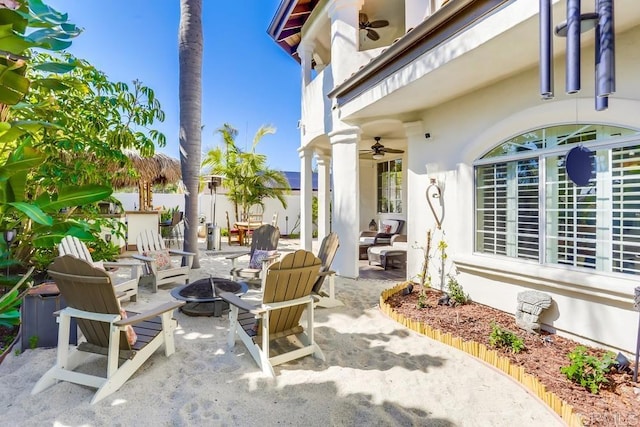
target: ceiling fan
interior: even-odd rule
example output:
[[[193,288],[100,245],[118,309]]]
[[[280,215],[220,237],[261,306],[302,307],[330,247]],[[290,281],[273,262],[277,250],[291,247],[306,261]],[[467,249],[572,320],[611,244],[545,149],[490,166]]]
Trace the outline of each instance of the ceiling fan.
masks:
[[[380,143],[381,137],[377,136],[378,137],[374,137],[375,143],[371,147],[371,149],[365,150],[361,150],[361,156],[366,156],[370,155],[375,160],[379,160],[383,158],[385,153],[404,153],[403,150],[388,148]]]
[[[366,13],[359,13],[359,28],[362,30],[366,30],[367,34],[366,33],[367,37],[373,41],[376,41],[380,39],[380,36],[377,31],[374,30],[374,28],[380,28],[385,27],[389,25],[389,21],[385,20],[375,20],[370,22]]]

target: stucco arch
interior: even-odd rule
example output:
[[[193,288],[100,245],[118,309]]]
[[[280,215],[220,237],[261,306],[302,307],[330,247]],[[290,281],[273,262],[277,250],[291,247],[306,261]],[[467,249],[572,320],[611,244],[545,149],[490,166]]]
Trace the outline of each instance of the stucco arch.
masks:
[[[331,156],[331,145],[330,140],[328,135],[324,134],[320,134],[313,137],[305,147],[311,149],[315,153],[319,155],[326,156]]]

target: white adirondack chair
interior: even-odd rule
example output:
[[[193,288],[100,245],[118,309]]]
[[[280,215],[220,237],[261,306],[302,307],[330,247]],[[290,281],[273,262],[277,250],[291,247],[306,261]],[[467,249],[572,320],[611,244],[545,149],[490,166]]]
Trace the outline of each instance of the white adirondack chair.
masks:
[[[140,254],[133,254],[132,257],[144,262],[147,270],[146,273],[152,277],[152,289],[154,293],[157,292],[158,286],[177,282],[186,284],[189,280],[189,275],[195,253],[172,249],[167,249],[163,239],[158,232],[148,229],[140,233],[137,238],[137,249]]]
[[[126,277],[120,277],[116,274],[110,273],[116,293],[120,299],[130,298],[131,301],[136,301],[138,292],[138,284],[142,271],[143,264],[138,261],[120,261],[114,262],[94,261],[86,245],[76,237],[72,236],[65,236],[58,246],[59,255],[71,255],[91,263],[95,267],[105,270],[110,268],[125,269],[129,269],[131,274]]]

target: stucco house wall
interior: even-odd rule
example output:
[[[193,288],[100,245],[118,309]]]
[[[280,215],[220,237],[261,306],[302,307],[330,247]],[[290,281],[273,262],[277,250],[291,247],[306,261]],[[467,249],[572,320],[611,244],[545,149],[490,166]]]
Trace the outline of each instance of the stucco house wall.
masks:
[[[299,24],[298,17],[273,23],[269,30],[275,40],[302,63],[301,149],[330,158],[333,171],[334,230],[340,234],[341,244],[334,266],[339,275],[354,277],[358,274],[358,234],[377,213],[375,162],[361,160],[358,152],[371,146],[367,138],[382,136],[386,144],[397,137],[403,153],[403,214],[410,245],[406,279],[415,279],[422,268],[427,231],[433,231],[432,246],[445,239],[448,257],[443,274],[458,272],[457,278],[473,300],[514,314],[517,292],[533,288],[551,294],[555,303],[542,317],[548,328],[579,339],[634,352],[638,313],[632,307],[636,275],[625,273],[604,273],[586,268],[547,264],[474,252],[475,193],[474,162],[505,140],[528,131],[558,124],[606,124],[640,130],[640,85],[636,84],[640,66],[638,10],[631,2],[616,2],[616,60],[617,88],[606,111],[594,111],[594,31],[582,35],[582,91],[577,95],[564,95],[564,38],[552,37],[555,51],[555,99],[542,102],[539,93],[538,64],[539,2],[527,0],[459,0],[455,1],[407,0],[391,10],[386,18],[393,20],[393,12],[403,13],[407,33],[384,48],[358,52],[358,10],[375,10],[376,1],[327,0],[319,3],[299,33],[303,40],[296,46],[296,37],[280,39],[285,24]],[[432,201],[436,210],[444,209],[443,229],[438,230],[424,195],[432,177],[443,190],[442,199]],[[331,56],[315,79],[310,80],[314,43],[324,41],[322,52]],[[566,1],[552,0],[554,25],[565,19]],[[441,285],[437,260],[432,260],[430,272],[434,286]],[[293,6],[297,0],[286,0],[283,5]]]
[[[458,268],[458,280],[473,300],[513,313],[516,307],[516,293],[531,288],[552,294],[554,305],[541,318],[549,329],[616,348],[633,351],[636,344],[636,327],[638,315],[631,304],[634,288],[638,284],[631,275],[617,275],[586,271],[577,271],[557,266],[543,266],[533,262],[474,254],[474,161],[506,139],[533,129],[560,123],[606,123],[640,130],[640,89],[636,77],[640,67],[640,54],[634,44],[640,37],[640,30],[636,28],[617,37],[618,92],[625,97],[612,97],[607,111],[598,112],[594,109],[592,64],[594,55],[593,47],[584,47],[582,55],[582,92],[576,95],[564,95],[564,59],[556,57],[555,79],[556,95],[555,100],[541,101],[538,95],[538,68],[525,71],[487,87],[423,112],[421,118],[431,135],[429,141],[411,144],[407,167],[409,176],[409,197],[413,202],[408,207],[410,240],[422,244],[426,230],[435,226],[424,196],[430,178],[436,178],[444,189],[443,199],[446,213],[443,228],[448,246],[447,252]],[[408,276],[414,276],[422,266],[423,254],[418,248],[409,253]],[[439,284],[436,262],[432,262],[431,274]],[[434,234],[435,244],[443,235],[437,230]]]

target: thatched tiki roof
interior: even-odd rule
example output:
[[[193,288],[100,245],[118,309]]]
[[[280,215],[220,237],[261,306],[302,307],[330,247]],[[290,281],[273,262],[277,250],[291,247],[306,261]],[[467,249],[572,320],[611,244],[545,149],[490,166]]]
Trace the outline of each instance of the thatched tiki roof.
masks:
[[[138,178],[127,176],[120,176],[112,182],[114,188],[138,187],[139,195],[139,209],[144,210],[153,209],[152,198],[152,189],[153,185],[165,185],[179,182],[181,179],[181,168],[180,161],[165,154],[157,153],[151,157],[142,157],[139,153],[133,152],[125,152],[132,162],[134,168],[138,175]]]

